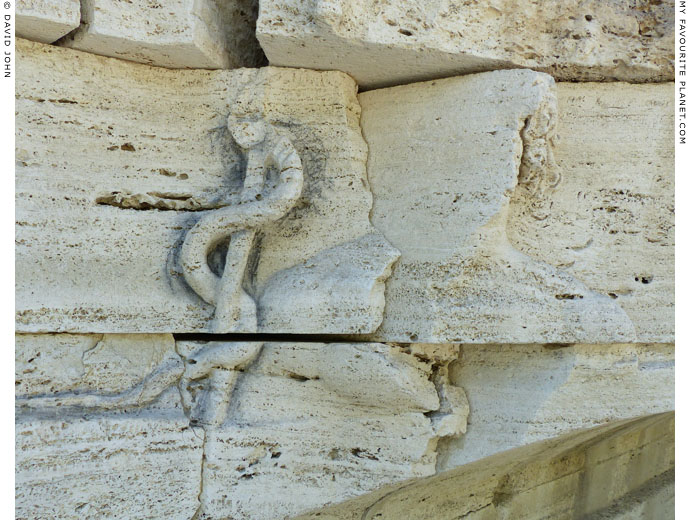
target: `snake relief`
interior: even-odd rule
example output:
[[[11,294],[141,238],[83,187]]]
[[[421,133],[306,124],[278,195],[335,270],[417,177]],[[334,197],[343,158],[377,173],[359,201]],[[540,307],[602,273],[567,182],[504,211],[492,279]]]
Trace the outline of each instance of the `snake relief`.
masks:
[[[257,231],[264,225],[282,218],[295,205],[301,195],[303,186],[303,170],[301,160],[291,141],[287,137],[279,136],[272,126],[261,121],[240,120],[230,117],[228,121],[228,127],[234,140],[246,154],[246,172],[238,204],[221,208],[206,214],[187,232],[179,254],[179,264],[188,285],[205,301],[215,307],[214,316],[209,326],[210,332],[220,333],[231,332],[257,332],[257,308],[254,300],[242,287],[247,264]],[[230,237],[225,264],[220,276],[213,271],[208,260],[210,253]],[[268,175],[273,170],[275,175]]]

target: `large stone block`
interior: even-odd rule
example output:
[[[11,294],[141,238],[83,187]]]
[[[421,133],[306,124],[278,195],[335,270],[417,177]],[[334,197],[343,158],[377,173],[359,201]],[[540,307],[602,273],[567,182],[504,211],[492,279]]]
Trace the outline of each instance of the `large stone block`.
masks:
[[[667,413],[619,422],[589,430],[585,430],[502,453],[425,479],[412,480],[389,486],[362,497],[298,517],[302,520],[395,520],[403,518],[433,518],[437,520],[465,519],[472,520],[555,518],[622,519],[673,518],[673,485],[675,466],[674,413]]]
[[[673,126],[673,84],[645,85],[583,83],[579,84],[559,83],[557,87],[560,139],[555,150],[562,180],[552,192],[531,194],[519,187],[509,218],[508,233],[510,239],[520,251],[569,273],[597,292],[607,295],[623,309],[634,325],[637,339],[644,342],[674,342],[675,204]],[[539,207],[538,218],[530,217],[531,207]]]
[[[673,342],[673,208],[672,85],[585,84],[556,86],[550,77],[529,71],[498,71],[360,93],[363,134],[369,147],[368,173],[374,199],[371,221],[402,254],[386,287],[386,309],[383,324],[371,338],[387,341],[532,343],[537,342]]]
[[[363,141],[354,82],[344,74],[269,68],[237,71],[168,71],[25,42],[20,44],[17,132],[17,327],[24,332],[235,332],[359,334],[376,341],[449,343],[562,343],[673,342],[673,151],[670,145],[672,90],[669,85],[556,85],[548,75],[525,70],[499,71],[361,93]],[[124,77],[131,88],[112,87]],[[78,75],[85,67],[93,71],[87,79]]]
[[[204,430],[191,425],[181,406],[179,392],[174,386],[185,370],[171,335],[58,335],[17,335],[15,356],[16,420],[15,430],[16,484],[16,517],[23,519],[50,518],[75,519],[124,518],[161,518],[190,519],[198,508],[204,443]]]
[[[450,366],[450,380],[465,391],[470,407],[467,432],[459,439],[446,441],[441,450],[439,469],[447,469],[471,462],[512,448],[618,420],[674,410],[674,380],[675,358],[673,345],[638,345],[467,345],[462,347],[458,360]]]
[[[613,80],[637,82],[673,81],[673,22],[674,18],[673,1],[635,2],[616,0],[530,0],[434,1],[322,0],[261,0],[256,34],[272,65],[346,71],[366,89],[442,77],[505,68],[523,67],[550,73],[559,80],[598,81]]]
[[[82,0],[81,28],[62,43],[69,47],[98,54],[164,67],[177,68],[206,68],[210,69],[260,66],[265,57],[254,35],[258,5],[256,0],[168,0],[161,2],[146,0]]]
[[[18,37],[45,43],[52,43],[59,39],[78,27],[80,23],[80,0],[18,0],[15,7],[16,21],[16,27],[15,32]]]
[[[188,367],[181,389],[190,391],[191,413],[206,430],[206,443],[202,503],[199,518],[273,519],[284,518],[379,488],[382,484],[435,473],[438,439],[460,435],[464,430],[468,410],[461,390],[447,384],[446,365],[451,358],[452,349],[440,356],[421,359],[405,349],[379,344],[268,343],[264,345],[231,343],[181,343],[178,348]],[[233,367],[243,368],[240,374]]]
[[[24,335],[17,336],[16,372],[17,458],[17,509],[19,518],[149,518],[262,519],[285,518],[378,489],[382,485],[435,474],[438,441],[464,433],[469,406],[461,389],[449,383],[447,365],[458,353],[454,346],[439,346],[423,351],[381,344],[348,344],[173,341],[171,335]]]
[[[373,332],[382,320],[384,283],[398,254],[368,222],[372,201],[366,176],[366,146],[361,136],[355,83],[345,74],[270,68],[234,71],[172,71],[19,40],[18,45],[17,112],[17,326],[20,331],[125,332],[225,332],[356,333]]]

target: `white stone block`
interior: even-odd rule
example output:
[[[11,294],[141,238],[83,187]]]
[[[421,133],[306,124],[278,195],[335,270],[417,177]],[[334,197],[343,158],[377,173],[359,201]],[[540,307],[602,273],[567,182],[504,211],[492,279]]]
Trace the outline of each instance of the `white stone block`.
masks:
[[[263,59],[263,54],[254,34],[257,6],[254,0],[167,0],[163,2],[147,0],[130,0],[126,2],[115,0],[82,0],[82,25],[79,31],[63,42],[68,47],[103,55],[169,68],[206,68],[210,69],[260,66]]]
[[[671,85],[586,84],[557,87],[549,76],[529,71],[498,71],[360,93],[363,135],[369,147],[368,173],[374,199],[371,221],[402,254],[387,285],[385,320],[372,338],[387,341],[490,343],[673,341],[673,153],[671,137]]]
[[[17,92],[17,325],[19,331],[137,332],[223,332],[356,333],[373,332],[382,320],[384,283],[398,254],[368,222],[372,201],[366,177],[366,146],[361,136],[355,83],[344,74],[269,68],[237,71],[172,71],[19,40]],[[267,135],[263,143],[254,147],[241,135],[246,122],[264,124]],[[211,234],[217,222],[224,242],[231,238],[227,273],[221,280],[223,246]],[[200,235],[188,232],[199,222]],[[240,240],[239,230],[252,237]]]
[[[466,392],[470,407],[467,433],[459,440],[446,443],[440,456],[439,469],[448,469],[517,447],[618,420],[674,410],[674,382],[675,362],[674,345],[654,344],[622,345],[463,345],[457,362],[450,367],[450,380]]]
[[[256,34],[272,65],[344,71],[351,75],[366,89],[502,68],[527,68],[547,72],[560,80],[653,82],[673,80],[673,36],[674,4],[672,0],[663,0],[646,4],[603,0],[483,0],[476,2],[399,0],[394,2],[333,0],[261,0]]]
[[[44,43],[52,43],[79,27],[80,21],[80,0],[18,0],[15,7],[16,24],[15,33],[17,37]]]

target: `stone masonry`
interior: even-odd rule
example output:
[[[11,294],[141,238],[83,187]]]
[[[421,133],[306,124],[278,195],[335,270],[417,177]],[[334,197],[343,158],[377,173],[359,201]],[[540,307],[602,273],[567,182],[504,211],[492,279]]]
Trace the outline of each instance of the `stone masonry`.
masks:
[[[672,519],[674,492],[674,295],[673,2],[666,0],[537,1],[285,0],[21,0],[17,1],[16,168],[15,517],[19,519],[304,520],[569,518]]]

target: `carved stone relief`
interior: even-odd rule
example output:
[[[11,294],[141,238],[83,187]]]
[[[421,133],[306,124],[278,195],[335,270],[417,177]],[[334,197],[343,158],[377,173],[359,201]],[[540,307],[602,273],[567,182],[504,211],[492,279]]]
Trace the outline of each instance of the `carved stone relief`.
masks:
[[[343,73],[287,70],[270,68],[232,71],[173,71],[22,41],[17,44],[20,61],[17,169],[17,326],[19,331],[126,332],[245,332],[358,334],[375,331],[383,318],[384,285],[399,254],[368,222],[372,199],[366,176],[366,146],[360,133],[355,83]],[[79,72],[86,66],[95,71],[87,83]]]
[[[90,518],[117,517],[117,511],[180,518],[272,519],[278,509],[287,517],[373,490],[384,484],[435,473],[438,441],[463,434],[469,410],[463,390],[451,384],[446,366],[457,354],[457,346],[438,346],[428,352],[380,344],[348,344],[174,341],[170,335],[59,335],[20,335],[17,339],[16,382],[18,519],[50,516]],[[256,501],[257,492],[270,488],[265,500]],[[167,497],[178,495],[173,506]]]

